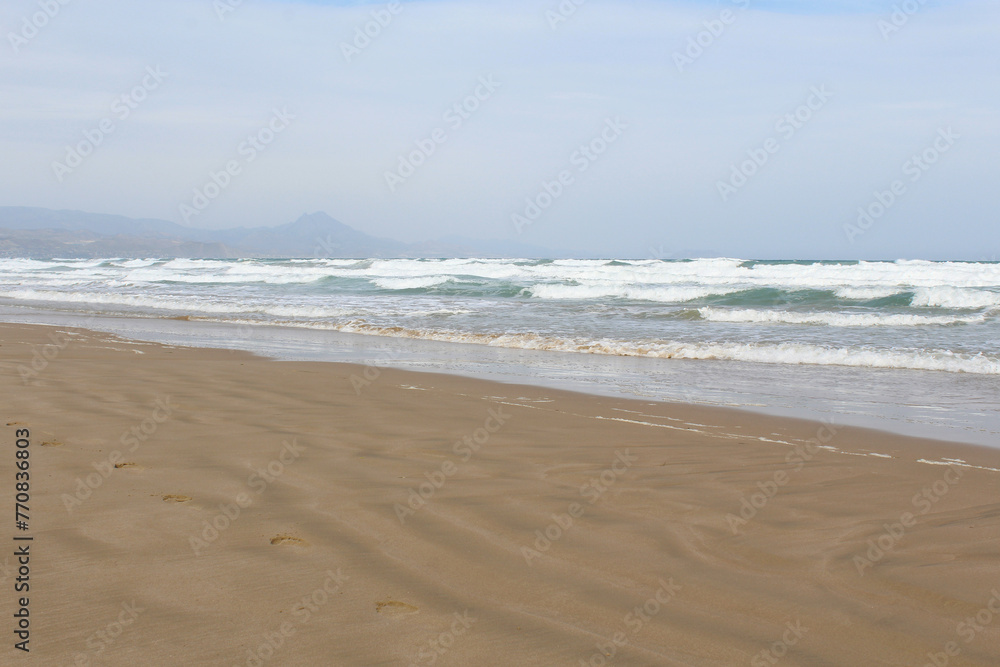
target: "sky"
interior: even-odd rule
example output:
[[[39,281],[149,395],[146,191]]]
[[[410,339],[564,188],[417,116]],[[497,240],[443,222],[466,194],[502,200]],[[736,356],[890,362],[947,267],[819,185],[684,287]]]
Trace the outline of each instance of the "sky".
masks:
[[[995,183],[1000,165],[1000,4],[994,0],[799,0],[609,1],[595,0],[356,2],[263,0],[5,0],[0,7],[0,205],[71,209],[167,220],[204,228],[277,225],[320,210],[365,233],[413,242],[451,236],[504,239],[586,255],[653,258],[711,255],[796,259],[998,259],[1000,247]]]

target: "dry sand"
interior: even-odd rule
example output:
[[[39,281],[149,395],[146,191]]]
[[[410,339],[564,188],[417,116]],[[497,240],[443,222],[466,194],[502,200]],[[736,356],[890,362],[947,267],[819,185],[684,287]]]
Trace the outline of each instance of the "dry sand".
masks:
[[[30,655],[15,650],[14,547],[3,550],[5,664],[82,665],[925,665],[1000,665],[1000,583],[1000,471],[1000,451],[726,410],[615,399],[461,378],[337,364],[276,362],[236,352],[165,347],[64,328],[0,325],[3,502],[10,507],[3,539],[31,534],[30,611]],[[15,433],[30,430],[30,531],[14,530]],[[931,465],[947,458],[965,461],[961,466]]]

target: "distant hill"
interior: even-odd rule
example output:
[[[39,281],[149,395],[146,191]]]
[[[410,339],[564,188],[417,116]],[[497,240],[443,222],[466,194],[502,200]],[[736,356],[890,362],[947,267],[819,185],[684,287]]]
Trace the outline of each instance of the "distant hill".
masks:
[[[150,237],[140,238],[127,235],[102,235],[87,231],[79,231],[51,229],[31,230],[14,230],[0,229],[0,257],[56,258],[143,257],[201,257],[234,258],[240,256],[221,243],[203,243],[178,239]]]
[[[546,249],[507,241],[485,241],[458,237],[413,244],[371,236],[346,225],[322,212],[306,214],[293,222],[273,227],[239,228],[208,230],[185,227],[169,221],[153,219],[134,219],[121,216],[76,211],[21,207],[0,207],[0,256],[38,258],[160,257],[223,258],[248,257],[292,258],[435,257],[511,257],[546,258],[561,257]]]
[[[77,211],[22,207],[0,207],[0,230],[53,230],[84,231],[105,236],[124,236],[166,238],[171,237],[190,240],[195,240],[191,233],[198,231],[165,220],[147,219],[136,219],[115,215],[88,213]]]

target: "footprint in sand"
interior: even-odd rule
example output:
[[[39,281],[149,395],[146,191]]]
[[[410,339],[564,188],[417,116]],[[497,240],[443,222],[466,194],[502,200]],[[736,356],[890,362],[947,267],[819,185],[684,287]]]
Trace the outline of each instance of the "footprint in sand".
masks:
[[[377,613],[386,615],[395,616],[406,615],[416,613],[420,610],[418,607],[399,601],[393,600],[377,601],[375,605]]]
[[[165,502],[171,502],[182,503],[191,501],[193,499],[191,497],[184,495],[177,495],[171,494],[162,496],[162,500]]]
[[[306,546],[307,542],[304,540],[293,536],[282,534],[280,534],[270,539],[270,544],[275,545],[287,545]]]

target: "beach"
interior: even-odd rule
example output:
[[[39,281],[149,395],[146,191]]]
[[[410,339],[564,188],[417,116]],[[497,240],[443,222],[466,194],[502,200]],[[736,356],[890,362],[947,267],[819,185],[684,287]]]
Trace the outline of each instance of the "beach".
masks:
[[[212,0],[146,3],[26,0],[0,4],[8,44],[0,145],[0,486],[8,518],[0,532],[1,667],[1000,667],[1000,238],[992,177],[1000,158],[1000,2],[723,0],[511,3],[462,0]]]
[[[996,558],[1000,450],[715,407],[616,398],[454,376],[339,363],[276,361],[240,351],[174,347],[63,327],[1,324],[3,477],[14,481],[16,441],[26,430],[30,460],[30,593],[30,654],[41,665],[515,665],[994,665],[1000,657],[1000,586]],[[14,554],[1,561],[6,587],[18,574]],[[8,645],[5,661],[23,657]]]

